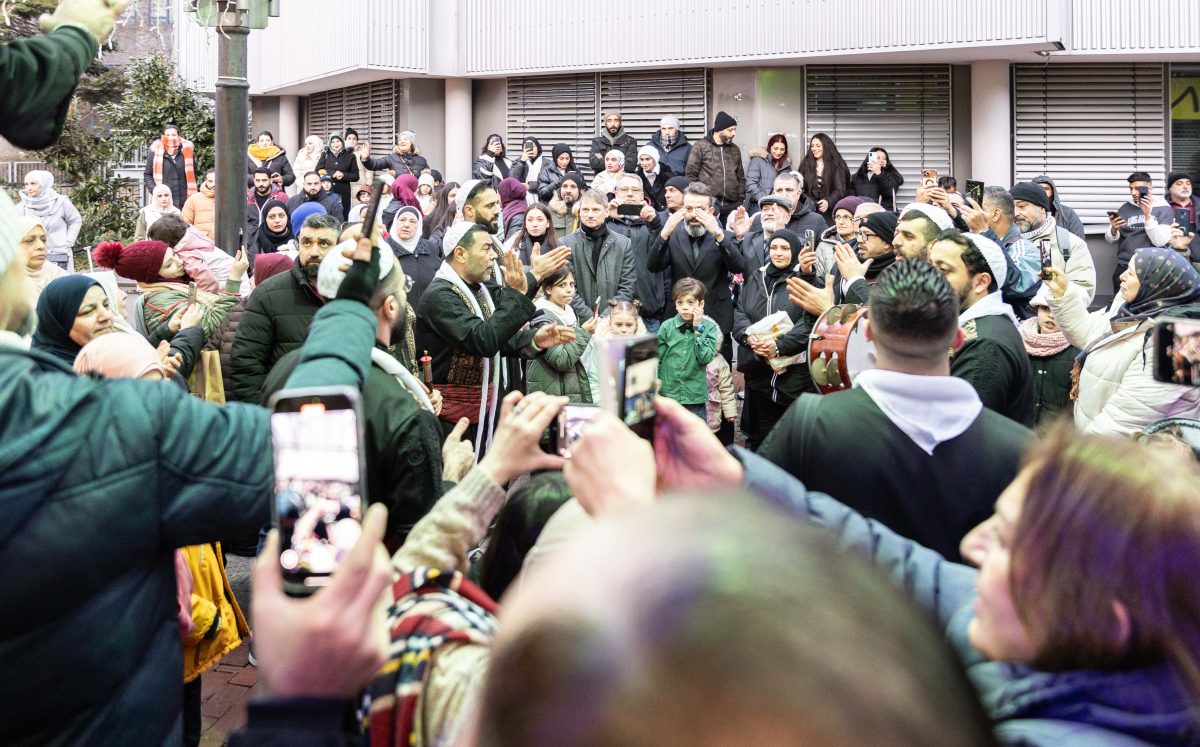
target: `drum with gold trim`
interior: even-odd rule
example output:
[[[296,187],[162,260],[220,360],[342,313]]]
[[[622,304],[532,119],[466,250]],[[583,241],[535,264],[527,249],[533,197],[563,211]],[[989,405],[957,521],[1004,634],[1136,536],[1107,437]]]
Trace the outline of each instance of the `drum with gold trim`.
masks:
[[[868,309],[865,305],[843,304],[831,307],[819,317],[809,336],[808,357],[811,378],[821,395],[851,388],[854,378],[862,371],[875,368],[875,345],[866,339],[864,320],[867,316]]]

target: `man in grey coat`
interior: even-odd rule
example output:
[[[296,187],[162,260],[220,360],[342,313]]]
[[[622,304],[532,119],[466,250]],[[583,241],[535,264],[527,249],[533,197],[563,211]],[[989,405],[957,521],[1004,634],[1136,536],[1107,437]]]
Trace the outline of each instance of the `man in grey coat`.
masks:
[[[577,291],[572,304],[580,322],[588,321],[596,312],[603,313],[610,300],[635,300],[637,276],[629,238],[607,229],[608,205],[604,195],[595,190],[587,190],[579,200],[580,229],[562,238],[560,243],[572,249],[570,264],[575,280]]]

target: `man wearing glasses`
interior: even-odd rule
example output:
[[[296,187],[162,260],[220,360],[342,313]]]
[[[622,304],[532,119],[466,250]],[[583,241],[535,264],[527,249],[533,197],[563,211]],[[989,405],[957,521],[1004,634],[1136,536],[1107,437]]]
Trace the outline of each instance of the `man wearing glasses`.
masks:
[[[836,246],[832,271],[826,275],[825,288],[817,288],[801,279],[789,280],[789,290],[799,305],[811,314],[819,315],[832,306],[845,303],[866,304],[869,296],[869,288],[883,270],[895,263],[896,255],[892,244],[898,220],[894,212],[878,211],[866,215],[856,233],[857,248],[845,243]]]
[[[256,288],[246,303],[246,309],[237,330],[232,349],[230,378],[232,399],[244,402],[260,403],[265,378],[275,363],[287,353],[301,347],[314,316],[325,301],[316,290],[316,279],[321,260],[337,244],[339,221],[325,212],[316,212],[305,217],[298,239],[298,256],[289,271],[271,277]]]

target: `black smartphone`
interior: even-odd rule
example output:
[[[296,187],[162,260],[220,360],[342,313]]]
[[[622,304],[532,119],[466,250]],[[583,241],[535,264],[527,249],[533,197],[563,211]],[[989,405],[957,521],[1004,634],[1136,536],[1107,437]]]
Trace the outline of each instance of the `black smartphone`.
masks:
[[[1119,217],[1119,212],[1112,210],[1107,210],[1107,214],[1110,219],[1115,219]]]
[[[187,300],[187,305],[190,306],[195,304],[197,300],[198,290],[197,284],[194,282],[190,282],[189,285]]]
[[[1187,208],[1175,208],[1174,213],[1174,222],[1183,230],[1185,234],[1195,230],[1192,222],[1191,211]]]
[[[617,211],[618,215],[623,216],[636,217],[640,214],[644,206],[640,204],[619,204],[617,207]]]
[[[366,499],[364,477],[363,426],[361,398],[357,391],[346,386],[280,390],[269,401],[275,472],[275,490],[271,516],[280,533],[280,562],[285,593],[298,596],[308,595],[329,583],[332,574],[358,541]]]
[[[1137,189],[1139,200],[1146,197],[1149,193],[1149,187],[1145,186],[1139,186]]]
[[[372,235],[381,200],[382,194],[385,184],[382,179],[376,178],[373,182],[371,190],[371,195],[366,208],[363,214],[363,235],[369,238]]]
[[[1040,274],[1043,280],[1050,280],[1051,276],[1047,271],[1052,265],[1052,248],[1049,239],[1041,239],[1039,243],[1040,265],[1042,269]]]
[[[570,458],[572,448],[581,436],[583,427],[601,411],[598,405],[590,404],[570,404],[563,407],[549,427],[543,445],[543,450],[560,455],[565,458]]]
[[[983,195],[985,186],[984,182],[967,179],[965,183],[966,196],[977,204],[981,206],[983,201]]]
[[[1160,319],[1154,325],[1153,338],[1154,357],[1153,361],[1154,377],[1159,382],[1196,387],[1200,385],[1200,321],[1179,319]]]
[[[652,441],[656,414],[655,399],[658,387],[658,344],[656,335],[644,335],[630,338],[613,338],[605,341],[607,348],[600,357],[598,366],[601,385],[601,407],[615,414],[640,437]]]

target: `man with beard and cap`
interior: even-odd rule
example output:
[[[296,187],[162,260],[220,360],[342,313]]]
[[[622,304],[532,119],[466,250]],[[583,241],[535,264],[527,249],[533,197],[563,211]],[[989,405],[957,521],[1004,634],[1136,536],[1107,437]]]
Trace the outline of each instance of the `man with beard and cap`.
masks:
[[[551,210],[552,223],[558,235],[563,236],[577,230],[579,222],[577,208],[577,203],[582,193],[586,188],[586,182],[582,176],[574,171],[563,176],[559,183],[554,196],[549,203]]]
[[[1009,192],[1013,200],[1015,222],[1022,238],[1037,246],[1044,240],[1050,242],[1052,265],[1063,271],[1071,282],[1086,291],[1088,304],[1094,298],[1096,290],[1096,272],[1092,256],[1086,242],[1057,224],[1056,219],[1049,213],[1050,203],[1040,186],[1031,182],[1022,182],[1014,185]],[[1040,249],[1038,259],[1040,268]]]
[[[552,148],[552,158],[544,161],[536,177],[536,187],[534,191],[542,202],[549,203],[555,198],[559,186],[564,177],[570,174],[578,175],[578,170],[574,161],[570,146],[564,143],[558,143]]]
[[[826,228],[825,221],[817,211],[816,203],[809,197],[803,193],[803,180],[797,172],[786,172],[777,175],[772,186],[772,195],[786,197],[791,207],[789,215],[785,227],[803,238],[808,230],[812,231],[819,236]],[[755,222],[756,218],[752,218],[750,231],[759,230]]]
[[[834,254],[834,265],[831,272],[824,274],[824,285],[810,283],[799,277],[788,279],[788,290],[791,301],[809,313],[818,316],[835,305],[846,303],[865,305],[869,298],[869,289],[881,272],[897,260],[893,245],[898,218],[894,213],[879,210],[867,214],[857,233],[857,244],[852,248],[848,243],[838,246]],[[814,273],[819,280],[822,276],[818,273]]]
[[[609,231],[629,239],[631,256],[635,272],[636,282],[633,294],[628,300],[636,299],[640,301],[638,312],[649,333],[656,333],[663,319],[667,299],[670,294],[670,280],[667,271],[651,271],[648,266],[650,250],[653,237],[662,227],[662,219],[652,206],[646,204],[641,190],[644,180],[638,180],[635,175],[627,174],[619,182],[616,200],[608,206],[606,227]],[[616,211],[617,203],[641,205],[641,213],[636,216],[619,215]],[[583,297],[584,303],[595,303]],[[583,294],[578,291],[577,298]]]
[[[430,510],[449,485],[443,481],[442,443],[444,436],[434,409],[442,404],[439,393],[427,393],[415,375],[387,351],[390,346],[401,344],[406,326],[408,276],[387,250],[380,252],[380,280],[368,304],[376,319],[376,339],[371,354],[371,365],[362,394],[364,423],[367,494],[371,503],[384,503],[389,510],[384,544],[392,554],[402,545],[413,525]],[[340,250],[351,243],[343,242],[325,256],[318,269],[317,290],[324,298],[335,298],[346,273],[341,268],[345,261]],[[294,350],[281,358],[264,381],[263,399],[282,388],[299,362],[300,350]],[[458,441],[458,434],[451,433],[447,440]],[[362,229],[351,227],[356,233]]]
[[[540,142],[534,136],[528,136],[523,140],[521,157],[513,164],[509,175],[525,184],[529,193],[536,194],[539,179],[542,169],[551,160],[544,156]]]
[[[1035,184],[1039,185],[1046,193],[1050,207],[1050,213],[1055,219],[1057,224],[1081,239],[1086,239],[1085,230],[1082,222],[1075,211],[1070,207],[1062,203],[1053,179],[1046,175],[1039,175],[1030,180]]]
[[[992,514],[993,504],[1017,474],[1023,454],[1034,438],[1029,430],[983,406],[975,388],[950,372],[949,352],[961,333],[958,326],[959,300],[945,278],[931,263],[904,261],[883,270],[871,288],[866,336],[875,345],[875,367],[855,375],[852,388],[826,395],[804,394],[797,398],[757,453],[804,482],[809,489],[825,492],[902,535],[915,540],[957,563],[961,558],[959,543],[969,530]]]
[[[444,261],[422,297],[417,313],[416,334],[417,350],[432,357],[429,384],[441,390],[444,404],[440,415],[443,430],[447,432],[465,417],[470,426],[459,432],[474,443],[477,458],[489,447],[501,398],[520,385],[518,356],[533,357],[545,350],[574,339],[574,329],[549,323],[535,332],[526,328],[537,309],[527,295],[529,280],[517,253],[503,252],[503,286],[494,277],[501,250],[483,225],[460,220],[449,227],[443,240]],[[486,214],[491,209],[481,205],[481,211]],[[481,192],[496,193],[487,186]]]
[[[650,145],[654,147],[658,153],[658,162],[675,173],[684,174],[692,147],[686,135],[681,129],[680,119],[673,115],[666,115],[661,118],[659,129],[651,136]]]
[[[983,405],[1027,427],[1033,427],[1036,417],[1033,374],[1017,325],[1018,321],[1010,307],[1002,301],[1001,289],[1007,272],[1003,249],[993,241],[977,234],[964,234],[952,229],[941,233],[930,250],[930,261],[943,274],[960,301],[959,325],[963,336],[962,345],[952,353],[950,374],[969,382],[975,389]]]
[[[605,113],[603,125],[599,130],[596,138],[592,140],[589,152],[589,163],[594,173],[598,174],[603,171],[605,167],[604,160],[607,153],[615,149],[621,151],[625,156],[624,171],[634,173],[637,167],[637,141],[623,129],[621,112],[614,112]]]
[[[760,267],[768,260],[767,250],[771,236],[778,230],[786,228],[791,215],[792,203],[788,197],[773,194],[759,198],[759,212],[752,218],[745,214],[744,209],[739,209],[733,222],[734,236],[749,268]]]
[[[920,202],[912,202],[899,211],[899,218],[894,235],[893,244],[898,260],[928,260],[930,248],[941,232],[953,228],[954,224],[950,216],[940,207]]]
[[[664,206],[658,213],[660,222],[664,222],[676,211],[683,207],[683,195],[691,181],[686,176],[676,175],[666,181],[663,192]]]
[[[1187,221],[1175,220],[1170,245],[1189,258],[1192,263],[1200,263],[1200,242],[1195,240],[1196,233],[1200,233],[1200,201],[1193,193],[1193,184],[1190,175],[1183,171],[1173,171],[1168,174],[1166,182],[1168,202],[1172,212],[1182,209],[1187,211]]]
[[[714,319],[721,328],[722,354],[729,361],[731,352],[728,336],[733,324],[733,302],[730,289],[730,276],[745,271],[745,260],[731,233],[725,231],[717,220],[708,188],[701,182],[691,182],[684,194],[683,206],[669,217],[660,232],[655,233],[649,250],[648,269],[654,273],[670,269],[672,284],[691,276],[706,285],[705,312]],[[664,320],[676,316],[675,303],[670,300],[664,313]]]
[[[675,176],[675,172],[660,162],[658,152],[654,147],[647,145],[638,148],[638,166],[637,173],[642,183],[642,190],[645,196],[656,210],[661,210],[665,208],[665,199],[663,194],[669,179]]]
[[[316,279],[321,260],[338,243],[339,221],[328,213],[314,213],[305,218],[299,232],[297,243],[298,255],[289,272],[277,275],[258,285],[247,302],[245,313],[238,327],[231,353],[230,391],[226,395],[239,402],[261,403],[263,384],[269,371],[282,356],[302,346],[313,318],[326,301],[316,289]]]
[[[747,267],[744,289],[735,312],[731,336],[739,343],[737,351],[737,369],[743,374],[745,382],[745,402],[742,414],[742,428],[747,438],[747,448],[756,451],[795,398],[805,391],[814,391],[805,356],[809,334],[817,318],[789,301],[786,281],[811,271],[816,258],[811,251],[805,251],[802,239],[789,229],[779,229],[768,240],[768,260],[756,268]],[[763,340],[746,333],[750,326],[779,311],[785,312],[793,325],[789,331],[773,340]],[[785,367],[776,370],[769,362],[774,359],[798,357]]]
[[[684,175],[707,186],[710,192],[718,201],[718,218],[723,225],[730,212],[743,202],[746,190],[746,182],[740,149],[734,142],[738,123],[727,112],[721,111],[716,114],[713,126],[708,135],[694,145],[688,159]]]

